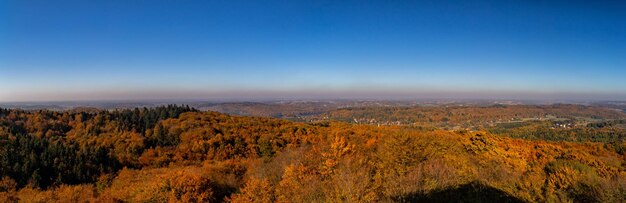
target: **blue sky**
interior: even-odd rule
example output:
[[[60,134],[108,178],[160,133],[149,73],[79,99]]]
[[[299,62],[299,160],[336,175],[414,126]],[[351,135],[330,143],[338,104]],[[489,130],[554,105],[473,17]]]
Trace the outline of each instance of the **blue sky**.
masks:
[[[626,99],[626,4],[618,1],[297,1],[162,1],[155,0],[53,1],[9,0],[0,2],[0,101],[132,99],[289,98],[419,98],[442,97],[450,98],[553,99]]]

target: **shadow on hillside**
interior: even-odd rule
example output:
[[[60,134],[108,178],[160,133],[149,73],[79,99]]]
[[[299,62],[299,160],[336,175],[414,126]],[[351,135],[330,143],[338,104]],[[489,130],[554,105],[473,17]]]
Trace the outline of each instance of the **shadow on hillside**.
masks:
[[[516,198],[505,192],[495,188],[477,182],[473,182],[454,188],[437,191],[427,194],[412,194],[402,197],[396,198],[400,202],[457,202],[468,203],[481,202],[479,203],[488,202],[493,202],[524,203],[521,199]]]

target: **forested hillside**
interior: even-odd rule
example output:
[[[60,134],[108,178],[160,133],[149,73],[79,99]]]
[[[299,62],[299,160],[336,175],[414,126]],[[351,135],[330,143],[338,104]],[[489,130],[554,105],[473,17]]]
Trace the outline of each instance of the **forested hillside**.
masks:
[[[522,105],[462,106],[400,107],[373,107],[345,108],[331,111],[317,115],[308,116],[307,120],[314,122],[325,121],[342,121],[357,124],[405,126],[435,129],[458,130],[481,130],[504,136],[535,140],[584,142],[589,141],[593,142],[616,143],[626,141],[626,114],[617,109],[594,106],[563,104],[553,105]]]
[[[446,129],[435,124],[423,125],[366,125],[334,121],[299,123],[274,118],[234,116],[213,112],[201,112],[188,107],[166,106],[157,108],[114,111],[30,111],[0,109],[0,202],[266,202],[458,202],[621,202],[626,201],[626,143],[622,137],[609,140],[526,139],[510,138],[526,135],[522,130]],[[585,128],[620,127],[621,113],[601,112],[605,123],[593,122],[594,126],[587,124]],[[447,116],[450,122],[462,122],[463,118],[483,118],[482,114],[452,109],[452,117],[444,110],[442,116],[423,119],[442,119]],[[573,114],[563,110],[549,113],[559,118],[589,116],[582,107],[566,107],[580,110]],[[527,114],[515,116],[528,117],[546,114],[529,110]],[[545,130],[561,134],[563,129],[554,129],[551,122]],[[506,108],[494,116],[504,118]]]
[[[557,118],[573,120],[578,119],[587,119],[587,121],[592,121],[604,119],[626,119],[626,114],[618,110],[600,107],[568,104],[556,104],[552,105],[502,105],[480,106],[455,105],[453,106],[423,106],[401,107],[370,107],[344,108],[309,117],[313,120],[335,120],[355,123],[409,125],[446,127],[455,125],[474,128],[488,126],[497,123],[516,121],[537,120],[548,120]]]

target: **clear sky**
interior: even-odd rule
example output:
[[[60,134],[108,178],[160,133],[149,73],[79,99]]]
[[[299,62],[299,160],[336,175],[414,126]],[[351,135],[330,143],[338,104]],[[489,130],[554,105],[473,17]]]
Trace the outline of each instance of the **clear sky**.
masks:
[[[626,3],[618,1],[502,1],[295,1],[262,1],[114,0],[94,1],[0,0],[0,101],[155,99],[264,98],[445,98],[580,99],[626,99]]]

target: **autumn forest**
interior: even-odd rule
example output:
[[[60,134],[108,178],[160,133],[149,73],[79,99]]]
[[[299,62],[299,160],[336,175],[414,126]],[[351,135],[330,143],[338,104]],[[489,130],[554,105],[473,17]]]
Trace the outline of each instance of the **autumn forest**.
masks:
[[[626,114],[611,109],[578,105],[522,105],[341,108],[312,115],[308,114],[299,121],[268,117],[231,115],[210,111],[201,111],[188,106],[167,105],[158,107],[111,110],[77,109],[64,111],[0,109],[0,202],[459,202],[626,202]]]

